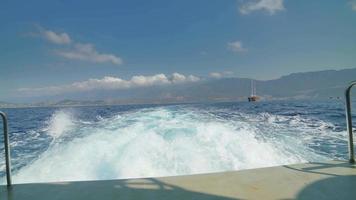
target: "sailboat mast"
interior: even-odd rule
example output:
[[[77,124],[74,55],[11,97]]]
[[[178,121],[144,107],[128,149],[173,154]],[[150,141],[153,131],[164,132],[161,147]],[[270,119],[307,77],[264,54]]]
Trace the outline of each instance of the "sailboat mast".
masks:
[[[253,80],[251,80],[251,98],[253,95]]]
[[[256,85],[254,81],[254,96],[257,96],[256,89]]]
[[[251,96],[256,96],[256,88],[255,81],[253,80],[251,80]]]
[[[256,94],[256,87],[255,83],[253,79],[251,79],[251,94],[248,98],[249,103],[250,102],[254,102],[258,100],[259,98]]]

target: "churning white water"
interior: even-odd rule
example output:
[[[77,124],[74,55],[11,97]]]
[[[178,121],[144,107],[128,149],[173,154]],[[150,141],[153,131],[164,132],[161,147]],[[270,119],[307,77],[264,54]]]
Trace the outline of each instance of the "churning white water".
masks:
[[[52,116],[49,122],[48,130],[48,134],[54,138],[54,139],[58,138],[62,135],[74,128],[73,118],[70,112],[61,110],[58,111],[56,111]]]
[[[169,106],[143,109],[121,113],[109,118],[101,118],[94,122],[86,122],[76,118],[70,111],[61,110],[55,111],[48,123],[47,134],[53,138],[51,145],[35,160],[15,172],[13,179],[17,183],[79,180],[86,180],[165,176],[203,173],[263,167],[325,159],[328,157],[315,151],[307,145],[314,142],[322,134],[329,134],[324,127],[329,125],[319,120],[310,122],[297,116],[288,117],[265,113],[255,114],[246,114],[237,112],[227,118],[215,115],[210,112],[197,109],[178,109]],[[340,133],[341,139],[344,133]],[[332,137],[338,137],[335,133]],[[314,123],[311,127],[309,123]]]

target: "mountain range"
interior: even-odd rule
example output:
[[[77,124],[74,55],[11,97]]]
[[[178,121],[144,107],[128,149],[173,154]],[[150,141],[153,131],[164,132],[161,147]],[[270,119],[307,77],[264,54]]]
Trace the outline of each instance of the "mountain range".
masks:
[[[194,83],[165,86],[160,86],[141,88],[126,90],[110,90],[74,94],[64,99],[60,96],[54,96],[49,99],[37,103],[17,104],[4,102],[0,102],[0,107],[46,106],[73,106],[115,104],[144,104],[167,103],[209,102],[236,101],[245,101],[250,94],[250,90],[251,79],[247,78],[228,77],[224,78],[208,78]],[[351,69],[318,71],[312,72],[293,73],[273,80],[254,80],[256,87],[258,96],[265,100],[300,99],[319,99],[342,98],[346,87],[348,83],[356,79],[356,68]]]

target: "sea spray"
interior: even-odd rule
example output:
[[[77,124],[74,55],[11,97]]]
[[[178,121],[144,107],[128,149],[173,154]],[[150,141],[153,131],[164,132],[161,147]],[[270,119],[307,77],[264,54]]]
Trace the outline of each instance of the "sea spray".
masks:
[[[71,132],[71,140],[57,144],[53,144],[36,160],[15,173],[13,178],[17,183],[80,180],[87,180],[166,176],[203,173],[271,166],[325,159],[326,157],[319,155],[298,139],[298,135],[289,132],[289,124],[282,122],[297,119],[294,115],[290,120],[280,116],[261,114],[254,115],[236,112],[230,117],[222,118],[213,112],[223,113],[217,109],[207,114],[207,110],[194,109],[182,106],[169,106],[155,108],[143,109],[123,113],[89,123],[84,123],[80,120],[75,120],[72,114],[62,110],[54,112],[49,124],[48,134],[55,138],[68,137],[65,133]],[[307,130],[307,125],[299,124],[299,133]],[[284,130],[288,137],[281,135]]]
[[[48,123],[48,127],[47,132],[53,139],[56,139],[60,137],[64,134],[73,129],[75,125],[74,122],[74,118],[72,114],[69,110],[57,110],[52,116],[50,119]]]

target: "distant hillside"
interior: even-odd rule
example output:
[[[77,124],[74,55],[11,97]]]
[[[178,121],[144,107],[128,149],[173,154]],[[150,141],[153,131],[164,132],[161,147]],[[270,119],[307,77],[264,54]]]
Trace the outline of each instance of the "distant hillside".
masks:
[[[356,79],[356,69],[346,69],[342,70],[331,70],[314,72],[296,73],[285,76],[275,80],[265,81],[259,81],[258,83],[261,94],[275,96],[273,97],[278,97],[319,98],[327,98],[333,96],[343,96],[344,90],[347,84],[352,81]]]
[[[196,102],[243,101],[245,101],[250,92],[250,85],[251,79],[243,78],[223,78],[219,79],[206,79],[198,82],[187,84],[130,89],[131,90],[107,90],[83,93],[75,93],[65,97],[72,100],[62,100],[63,96],[54,96],[40,103],[36,103],[21,105],[3,102],[0,102],[0,107],[44,106],[70,106],[93,105],[116,104],[130,104],[173,103]],[[345,88],[349,82],[356,80],[356,68],[352,69],[319,71],[315,72],[294,73],[274,80],[262,81],[256,80],[257,94],[265,100],[284,99],[326,99],[330,98],[343,97]]]
[[[345,89],[348,83],[356,79],[356,67],[355,69],[335,70],[331,70],[314,72],[296,73],[285,76],[275,80],[261,81],[256,80],[257,94],[265,99],[326,99],[330,97],[343,97]],[[154,95],[154,96],[162,98],[169,96],[171,100],[175,98],[181,101],[224,101],[245,100],[250,93],[250,87],[251,79],[241,78],[224,78],[220,79],[211,79],[193,84],[176,87],[162,88],[152,91],[148,90],[136,95],[142,98]]]
[[[0,108],[15,107],[21,106],[18,104],[11,103],[0,101]]]

